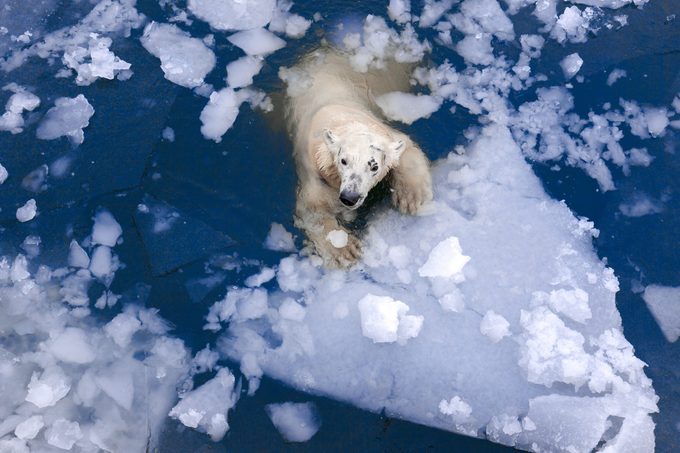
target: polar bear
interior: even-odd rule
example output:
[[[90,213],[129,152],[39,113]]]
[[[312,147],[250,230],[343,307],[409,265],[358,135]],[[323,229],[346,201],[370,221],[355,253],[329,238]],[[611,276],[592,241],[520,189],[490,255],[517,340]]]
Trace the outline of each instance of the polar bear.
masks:
[[[392,202],[402,213],[415,214],[423,204],[432,199],[432,185],[429,161],[422,151],[408,136],[389,126],[373,98],[390,91],[409,91],[409,66],[392,62],[382,69],[360,73],[353,70],[347,54],[331,49],[313,51],[292,69],[283,70],[281,77],[288,82],[286,117],[293,142],[298,182],[295,218],[295,225],[305,233],[308,239],[307,244],[312,246],[328,267],[349,267],[361,256],[360,240],[339,223],[352,221],[371,189],[384,178],[388,178],[392,193]],[[344,234],[336,231],[347,233],[347,241],[342,240]]]

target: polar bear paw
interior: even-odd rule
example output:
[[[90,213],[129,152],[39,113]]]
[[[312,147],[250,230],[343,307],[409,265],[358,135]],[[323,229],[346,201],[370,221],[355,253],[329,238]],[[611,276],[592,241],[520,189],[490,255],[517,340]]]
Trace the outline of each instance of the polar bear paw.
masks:
[[[337,268],[346,268],[350,267],[358,261],[362,257],[361,241],[354,235],[348,233],[346,243],[341,247],[337,247],[325,238],[314,243],[314,247],[319,255],[324,261],[327,266]]]
[[[392,189],[392,203],[401,213],[406,214],[415,215],[424,204],[432,200],[432,191],[430,186],[426,184],[409,184],[397,183]]]

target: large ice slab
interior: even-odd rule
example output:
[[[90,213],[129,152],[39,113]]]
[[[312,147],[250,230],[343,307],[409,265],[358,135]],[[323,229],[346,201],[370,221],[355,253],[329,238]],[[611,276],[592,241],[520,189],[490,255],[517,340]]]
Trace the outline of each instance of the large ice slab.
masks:
[[[433,205],[419,217],[402,216],[390,208],[374,217],[364,238],[364,261],[350,272],[323,270],[314,258],[292,255],[282,259],[277,269],[278,289],[271,291],[234,289],[211,310],[210,328],[229,322],[219,345],[223,354],[241,361],[242,372],[257,385],[262,372],[298,389],[352,403],[361,408],[518,447],[540,451],[589,451],[600,444],[613,447],[636,437],[640,450],[653,451],[653,423],[649,414],[657,411],[657,398],[641,362],[621,333],[621,320],[614,301],[619,286],[615,275],[594,253],[591,240],[597,232],[588,220],[575,218],[565,204],[549,198],[505,127],[488,125],[464,153],[451,155],[433,166],[435,197]],[[420,325],[399,342],[400,323],[412,316]],[[393,342],[375,342],[384,337]]]

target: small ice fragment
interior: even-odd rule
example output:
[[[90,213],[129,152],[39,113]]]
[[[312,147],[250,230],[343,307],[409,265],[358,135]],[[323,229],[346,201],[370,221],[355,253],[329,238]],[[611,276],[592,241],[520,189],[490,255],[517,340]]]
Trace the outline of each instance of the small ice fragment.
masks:
[[[39,432],[44,426],[44,421],[42,415],[34,415],[19,423],[16,427],[14,431],[15,435],[20,439],[34,439]]]
[[[288,252],[293,252],[296,250],[294,242],[293,235],[289,232],[279,223],[272,223],[268,235],[265,240],[264,247],[270,250]]]
[[[163,139],[169,142],[174,142],[175,140],[175,134],[174,130],[170,127],[165,127],[162,131],[161,136]]]
[[[16,213],[16,217],[18,221],[23,223],[31,220],[35,217],[37,213],[37,208],[35,199],[29,199],[24,205],[17,209]]]
[[[649,132],[652,137],[657,137],[662,136],[664,132],[669,123],[667,111],[665,108],[644,108],[644,114],[647,126]]]
[[[73,145],[79,145],[83,143],[84,139],[84,134],[83,129],[89,125],[90,118],[94,115],[95,111],[93,107],[83,95],[80,94],[74,98],[61,97],[55,100],[55,106],[48,110],[36,131],[37,138],[44,140],[52,140],[64,136],[68,137]]]
[[[161,65],[165,78],[176,84],[189,88],[194,88],[202,85],[206,76],[215,66],[215,55],[200,39],[194,38],[174,25],[152,22],[145,27],[143,35],[140,39],[142,44],[147,51],[161,60]]]
[[[58,360],[69,363],[82,364],[90,363],[96,358],[96,354],[89,341],[86,333],[81,329],[73,327],[68,327],[62,332],[56,335],[47,342],[47,350],[51,352]]]
[[[480,324],[480,332],[489,338],[493,343],[497,343],[503,338],[510,335],[509,327],[510,325],[508,321],[503,316],[496,313],[492,310],[488,310],[484,316]]]
[[[201,112],[200,119],[202,124],[201,128],[201,132],[206,139],[211,139],[218,143],[220,143],[224,134],[231,128],[237,118],[242,100],[232,88],[226,88],[212,93],[208,102]]]
[[[108,211],[99,211],[94,218],[94,223],[92,231],[92,243],[113,247],[117,244],[118,239],[122,233],[122,229],[120,225]]]
[[[45,432],[45,438],[48,444],[64,450],[71,450],[74,444],[83,437],[82,432],[78,423],[69,421],[65,419],[61,418],[53,423]]]
[[[213,29],[226,31],[235,30],[246,30],[265,26],[271,21],[276,4],[276,0],[233,0],[229,1],[219,0],[189,0],[187,5],[191,13],[200,19],[206,21]]]
[[[439,409],[442,414],[451,416],[456,423],[461,423],[467,420],[470,416],[472,412],[471,406],[458,396],[454,396],[449,401],[443,400],[439,403]]]
[[[177,419],[186,426],[197,429],[208,434],[214,442],[221,440],[229,429],[227,418],[228,411],[236,404],[239,395],[234,390],[235,378],[227,368],[221,368],[215,377],[199,387],[185,394],[183,398],[170,411],[169,416]]]
[[[8,177],[8,172],[6,168],[1,164],[0,165],[0,184],[3,184],[6,180]]]
[[[377,97],[375,101],[387,118],[409,124],[421,118],[429,118],[431,114],[437,111],[441,105],[441,100],[433,96],[400,92],[395,91]]]
[[[269,31],[263,28],[258,28],[239,32],[232,35],[227,38],[232,44],[242,49],[248,55],[257,55],[264,56],[274,52],[284,47],[286,42]]]
[[[274,278],[276,274],[275,270],[272,268],[266,267],[262,269],[260,273],[253,275],[249,277],[245,280],[245,285],[248,287],[258,287]]]
[[[285,440],[289,442],[305,442],[312,438],[319,430],[321,423],[316,406],[312,403],[297,403],[288,402],[279,404],[268,404],[265,408],[267,414],[274,425]]]
[[[116,344],[122,348],[127,348],[130,343],[133,336],[142,326],[140,321],[134,315],[127,313],[120,313],[104,326],[104,331]]]
[[[325,238],[336,248],[342,248],[347,246],[348,240],[348,234],[343,230],[331,230]]]
[[[568,80],[578,73],[581,68],[583,64],[583,60],[578,53],[572,53],[564,58],[560,63],[562,69],[565,77]]]
[[[627,72],[624,70],[616,68],[612,70],[608,76],[607,80],[606,82],[608,86],[611,86],[619,80],[619,79],[624,78],[627,76]]]
[[[238,88],[248,86],[253,83],[253,77],[259,73],[263,66],[263,61],[262,57],[246,55],[228,64],[226,68],[227,72],[227,83],[230,88]]]
[[[112,254],[110,248],[106,246],[99,246],[94,251],[91,258],[89,270],[96,277],[101,278],[110,275],[113,271]]]
[[[300,322],[304,320],[306,313],[306,309],[301,305],[292,299],[288,298],[284,300],[279,308],[279,313],[282,318],[289,320],[296,321]]]
[[[409,306],[388,296],[378,296],[369,293],[357,303],[360,313],[362,331],[363,335],[377,343],[389,343],[397,341],[402,345],[410,338],[416,337],[419,333],[422,326],[423,316],[407,316],[406,314],[409,310]]]
[[[32,375],[27,389],[27,393],[25,400],[33,404],[39,408],[43,408],[56,405],[55,404],[67,395],[71,388],[69,380],[61,369],[57,367],[52,367],[47,369],[40,375],[35,371]]]
[[[400,24],[405,24],[411,20],[411,4],[410,0],[390,0],[388,7],[388,16],[394,21]]]
[[[680,287],[672,287],[657,285],[650,285],[646,287],[642,296],[648,308],[652,314],[668,342],[673,343],[680,338],[680,306]]]
[[[460,273],[471,257],[463,255],[458,238],[452,236],[442,241],[434,247],[430,253],[426,262],[419,268],[418,272],[421,277],[450,277]]]

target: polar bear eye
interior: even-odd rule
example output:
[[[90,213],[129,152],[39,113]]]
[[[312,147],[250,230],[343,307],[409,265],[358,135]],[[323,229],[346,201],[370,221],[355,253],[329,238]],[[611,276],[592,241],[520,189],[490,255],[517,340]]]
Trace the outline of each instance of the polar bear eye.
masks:
[[[373,162],[369,162],[369,165],[372,172],[377,172],[379,168],[377,164]]]
[[[341,164],[343,165],[347,165],[347,161],[343,158],[342,160],[341,158]]]

